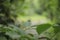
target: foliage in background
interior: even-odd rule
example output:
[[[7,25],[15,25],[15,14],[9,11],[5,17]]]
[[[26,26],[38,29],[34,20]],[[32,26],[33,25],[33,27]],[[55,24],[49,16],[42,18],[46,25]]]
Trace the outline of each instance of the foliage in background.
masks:
[[[40,34],[52,26],[52,28],[54,28],[54,30],[52,31],[52,32],[49,31],[50,32],[49,34],[51,33],[52,34],[52,32],[53,32],[53,37],[55,37],[55,39],[54,38],[52,38],[52,40],[54,39],[55,40],[59,34],[60,32],[59,29],[60,29],[59,25],[60,26],[60,22],[59,21],[60,20],[60,8],[59,8],[60,7],[60,0],[0,0],[0,40],[5,40],[6,39],[6,40],[39,40],[39,39],[45,39],[46,38],[47,40],[50,40],[51,38],[48,38],[48,37],[42,37],[40,38],[39,37],[38,38],[32,34],[28,34],[25,32],[26,31],[20,28],[21,27],[20,23],[18,25],[17,18],[17,17],[22,15],[22,16],[30,16],[29,19],[30,19],[31,15],[38,14],[38,15],[41,15],[41,14],[49,18],[48,19],[51,19],[52,22],[54,22],[54,24],[49,24],[48,22],[47,24],[41,24],[36,26],[37,28],[36,28],[36,31],[37,31],[38,35]],[[30,26],[27,22],[25,25],[22,26],[25,26],[26,24]],[[58,34],[57,36],[55,37],[56,34]],[[55,35],[54,35],[55,32]],[[59,37],[58,40],[59,40]],[[56,23],[56,25],[55,24]],[[54,32],[53,31],[54,31]]]

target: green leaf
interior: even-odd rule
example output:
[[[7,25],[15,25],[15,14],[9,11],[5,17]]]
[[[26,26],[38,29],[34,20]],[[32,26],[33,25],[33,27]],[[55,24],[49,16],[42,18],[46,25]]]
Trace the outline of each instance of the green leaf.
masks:
[[[6,32],[6,35],[9,35],[11,38],[16,39],[14,38],[19,38],[21,36],[19,34],[13,31],[8,31],[10,32]]]
[[[37,26],[36,30],[38,34],[40,34],[49,28],[50,28],[51,24],[40,24],[42,25],[37,25]]]

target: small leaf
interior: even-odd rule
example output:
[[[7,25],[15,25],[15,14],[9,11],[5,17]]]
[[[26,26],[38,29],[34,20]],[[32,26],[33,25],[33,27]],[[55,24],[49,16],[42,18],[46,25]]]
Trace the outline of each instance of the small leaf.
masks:
[[[37,25],[37,26],[36,30],[38,34],[40,34],[49,28],[50,28],[51,24],[40,24],[42,25]]]

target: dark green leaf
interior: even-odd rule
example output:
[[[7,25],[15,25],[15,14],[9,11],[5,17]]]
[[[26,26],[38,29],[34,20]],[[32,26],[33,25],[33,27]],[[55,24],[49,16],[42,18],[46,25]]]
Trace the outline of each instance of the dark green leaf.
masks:
[[[36,30],[38,34],[40,34],[49,28],[50,28],[51,24],[40,24],[42,25],[37,25],[37,26]]]

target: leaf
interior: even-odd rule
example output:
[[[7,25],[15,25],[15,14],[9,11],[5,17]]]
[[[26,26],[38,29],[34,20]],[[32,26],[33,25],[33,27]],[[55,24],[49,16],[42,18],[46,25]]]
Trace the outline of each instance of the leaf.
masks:
[[[20,36],[20,35],[13,31],[8,31],[10,32],[6,32],[6,35],[9,35],[11,38],[16,39],[14,38],[19,38]]]
[[[25,32],[21,29],[14,25],[9,25],[9,27],[6,27],[0,28],[0,30],[6,33],[6,35],[7,35],[12,38],[14,38],[12,39],[18,38],[22,35],[25,35]]]
[[[51,24],[40,24],[42,25],[37,25],[37,26],[36,30],[38,34],[40,34],[49,28],[50,28]]]

